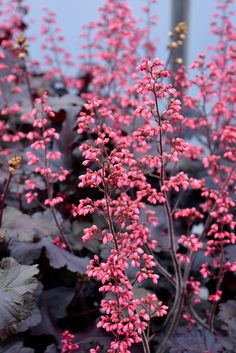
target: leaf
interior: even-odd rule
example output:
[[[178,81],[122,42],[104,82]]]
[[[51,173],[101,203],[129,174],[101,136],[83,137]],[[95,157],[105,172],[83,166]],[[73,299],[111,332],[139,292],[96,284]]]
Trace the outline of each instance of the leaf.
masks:
[[[57,269],[65,267],[72,272],[76,272],[85,273],[89,262],[89,258],[82,258],[78,257],[63,249],[53,244],[49,238],[44,238],[37,242],[33,243],[21,242],[21,243],[16,241],[9,244],[9,248],[12,256],[17,259],[20,263],[24,263],[31,264],[34,260],[38,259],[41,253],[42,249],[45,249],[45,254],[48,259],[51,266]]]
[[[48,303],[44,299],[42,296],[39,300],[39,302],[41,313],[42,319],[40,323],[38,325],[31,328],[30,333],[34,336],[42,336],[46,335],[48,336],[52,336],[57,344],[59,344],[61,340],[61,331],[58,327],[56,321],[51,312]]]
[[[43,245],[41,241],[33,242],[20,242],[16,240],[9,242],[9,248],[11,256],[15,258],[19,263],[26,265],[30,265],[36,260],[39,258],[42,251]]]
[[[23,332],[37,325],[41,322],[42,319],[40,311],[38,307],[35,307],[32,312],[30,316],[21,322],[17,325],[17,332]]]
[[[236,258],[235,245],[229,245],[228,247],[227,245],[225,252],[225,256],[228,261],[232,262],[236,261]]]
[[[190,331],[185,331],[183,334],[179,335],[178,334],[169,341],[170,353],[207,353],[205,352],[212,353],[220,353],[223,348],[220,339],[218,340],[214,335],[209,332],[211,331],[203,330],[199,330],[194,328]]]
[[[105,346],[109,346],[113,338],[111,334],[100,328],[97,328],[96,324],[93,324],[93,325],[83,331],[79,333],[79,344],[81,348],[87,348],[89,344],[93,344],[93,346],[97,345],[97,344]],[[76,339],[76,334],[75,337]]]
[[[54,234],[56,235],[57,229],[54,223],[49,219],[47,219],[43,213],[40,215],[38,214],[35,218],[23,213],[15,208],[9,206],[4,209],[3,216],[3,224],[1,229],[7,236],[16,238],[22,241],[30,242],[35,239]]]
[[[222,303],[219,305],[220,309],[218,316],[223,322],[227,323],[232,320],[236,321],[236,301],[234,300],[230,300],[225,303]]]
[[[22,341],[10,340],[11,341],[4,342],[4,343],[0,345],[0,352],[3,353],[34,353],[34,351],[32,348],[28,347],[24,347]]]
[[[46,256],[48,257],[50,265],[55,268],[59,269],[60,268],[65,267],[72,272],[76,272],[85,273],[87,269],[87,266],[89,262],[89,258],[80,258],[63,249],[56,246],[45,239],[43,241],[46,246],[45,245],[46,251]]]
[[[67,314],[67,310],[66,312],[67,307],[70,303],[75,295],[74,288],[61,287],[58,287],[47,290],[44,291],[41,296],[41,300],[45,302],[48,306],[50,309],[50,311],[56,319],[62,318],[66,316]]]
[[[55,344],[52,344],[48,346],[47,347],[44,353],[58,353],[58,351]]]
[[[236,338],[236,301],[234,300],[230,300],[225,303],[221,303],[219,306],[220,309],[218,315],[217,315],[219,319],[223,321],[224,325],[223,330],[224,328],[227,332],[227,336],[222,338],[224,342],[224,346],[227,350],[227,352],[236,352],[235,346]]]
[[[30,316],[35,306],[35,302],[33,293],[37,287],[38,281],[34,276],[39,272],[36,265],[29,266],[21,265],[13,258],[4,258],[0,263],[0,318],[1,316],[0,325],[0,339],[4,340],[10,335],[15,332],[17,332],[17,325]]]

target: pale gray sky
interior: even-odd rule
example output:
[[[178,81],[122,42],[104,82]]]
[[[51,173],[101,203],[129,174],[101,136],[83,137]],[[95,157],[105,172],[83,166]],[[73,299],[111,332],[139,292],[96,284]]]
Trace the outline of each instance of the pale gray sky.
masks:
[[[29,29],[29,33],[38,36],[39,32],[40,20],[43,13],[41,8],[47,7],[55,11],[57,15],[58,22],[66,38],[66,48],[76,57],[79,51],[79,41],[78,37],[81,25],[98,18],[98,7],[104,4],[104,0],[25,0],[31,9],[30,16],[35,22]],[[216,0],[191,0],[191,6],[189,35],[188,65],[194,60],[199,52],[205,51],[208,45],[212,44],[213,37],[209,32],[209,25],[211,20],[211,16],[215,8]],[[159,17],[159,25],[156,29],[155,36],[160,38],[158,55],[161,59],[165,59],[166,55],[166,45],[168,40],[167,33],[171,28],[170,14],[171,0],[159,0],[159,4],[156,7],[156,13]],[[142,16],[140,9],[145,3],[141,0],[128,0],[128,4],[130,5],[134,15],[138,17]],[[31,53],[33,58],[40,58],[42,54],[39,48],[40,44],[40,39],[31,46]],[[234,7],[236,8],[236,3]]]

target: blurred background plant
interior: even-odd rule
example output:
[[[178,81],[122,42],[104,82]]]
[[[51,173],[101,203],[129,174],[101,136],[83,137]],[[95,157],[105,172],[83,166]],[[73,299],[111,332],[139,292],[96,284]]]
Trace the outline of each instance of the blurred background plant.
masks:
[[[89,13],[80,13],[84,23],[90,13],[92,21],[84,26],[82,33],[83,47],[75,61],[76,45],[67,42],[57,21],[57,13],[45,8],[39,35],[42,42],[39,53],[32,42],[31,33],[38,27],[30,23],[29,1],[2,0],[0,34],[0,83],[1,87],[0,146],[0,257],[0,341],[0,352],[8,353],[101,352],[214,352],[234,352],[235,332],[235,157],[236,153],[235,110],[235,59],[234,1],[226,0],[218,2],[211,29],[215,42],[207,53],[199,53],[190,68],[186,67],[188,46],[196,45],[188,34],[194,21],[189,2],[181,12],[182,1],[173,2],[171,31],[163,49],[159,49],[156,32],[166,18],[158,9],[159,4],[152,0],[143,3],[142,20],[136,19],[126,1],[107,0],[99,4],[99,13],[95,15],[95,1]],[[76,22],[70,18],[70,31]],[[74,10],[73,3],[64,10]],[[40,5],[33,2],[33,11]]]

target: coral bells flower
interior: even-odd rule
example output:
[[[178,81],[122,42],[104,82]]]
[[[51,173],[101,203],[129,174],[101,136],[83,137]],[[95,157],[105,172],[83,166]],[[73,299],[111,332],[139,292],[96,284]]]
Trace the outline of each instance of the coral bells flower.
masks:
[[[203,244],[198,240],[194,234],[192,234],[188,236],[182,235],[181,234],[180,240],[179,238],[178,242],[187,248],[192,252],[196,252],[203,247]]]
[[[208,278],[210,276],[211,272],[209,268],[209,264],[207,262],[206,264],[202,264],[201,267],[200,272],[203,277],[204,278]]]
[[[101,347],[100,346],[96,346],[95,348],[90,349],[90,353],[96,353],[100,351],[101,349]]]
[[[209,301],[217,302],[220,301],[222,293],[222,292],[221,290],[217,290],[217,291],[216,293],[209,296]]]
[[[155,316],[161,317],[167,314],[168,307],[164,305],[161,301],[158,301],[157,295],[148,293],[146,297],[147,298],[141,298],[141,300],[142,304],[146,307],[146,311],[150,313],[151,316]]]
[[[73,338],[74,340],[74,335],[72,334],[67,330],[65,331],[64,331],[62,335],[63,337],[61,341],[62,345],[62,353],[71,353],[79,349],[79,345],[75,343],[72,343]]]
[[[53,244],[63,249],[66,249],[67,248],[67,244],[62,241],[61,240],[59,236],[56,236],[53,240]]]
[[[50,199],[46,199],[44,202],[45,205],[49,205],[49,206],[53,207],[58,204],[62,202],[63,202],[63,198],[58,196],[59,197],[57,197]]]
[[[33,201],[37,200],[38,196],[38,193],[37,192],[33,192],[29,191],[30,192],[25,193],[25,196],[27,204],[31,204]]]
[[[181,218],[186,218],[192,222],[197,218],[202,219],[204,218],[203,214],[202,214],[198,211],[197,211],[195,207],[191,207],[193,208],[187,208],[179,210],[177,210],[174,214],[174,215],[176,219]]]
[[[178,253],[176,256],[178,260],[182,263],[185,263],[190,264],[191,262],[191,261],[188,255]]]

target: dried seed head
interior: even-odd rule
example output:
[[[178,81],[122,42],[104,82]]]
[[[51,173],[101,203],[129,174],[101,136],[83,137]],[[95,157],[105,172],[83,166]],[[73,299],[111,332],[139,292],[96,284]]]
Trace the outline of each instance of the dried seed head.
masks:
[[[17,156],[12,157],[8,162],[8,166],[9,170],[10,173],[14,173],[19,169],[21,168],[22,164],[22,157],[17,155]]]
[[[179,57],[177,58],[176,58],[175,62],[177,62],[175,63],[179,65],[183,64],[183,59]]]
[[[21,52],[18,54],[18,58],[21,60],[25,59],[26,55],[26,53],[25,52]]]
[[[26,37],[22,34],[17,38],[17,42],[19,45],[23,45],[26,41]]]

